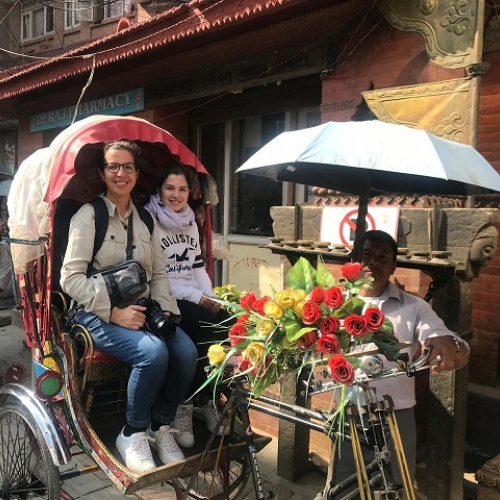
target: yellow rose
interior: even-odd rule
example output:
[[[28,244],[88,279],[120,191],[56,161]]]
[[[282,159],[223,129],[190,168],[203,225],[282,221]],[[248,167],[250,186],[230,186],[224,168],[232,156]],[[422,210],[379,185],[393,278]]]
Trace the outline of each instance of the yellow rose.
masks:
[[[218,344],[214,344],[209,347],[207,355],[210,365],[214,366],[218,366],[225,360],[226,354],[224,348]]]
[[[272,319],[278,320],[282,318],[284,314],[284,310],[283,309],[280,305],[275,302],[271,300],[268,300],[264,305],[264,314],[268,317]]]
[[[276,324],[273,320],[265,319],[259,319],[256,323],[256,331],[258,335],[266,337],[272,333],[275,329],[276,328]]]
[[[292,289],[291,292],[295,300],[295,303],[297,303],[305,300],[306,296],[306,293],[302,290],[298,290]]]
[[[263,363],[265,356],[265,348],[264,344],[257,342],[251,342],[242,353],[243,359],[248,359],[254,367],[259,367]]]
[[[302,319],[302,315],[305,302],[304,300],[301,301],[296,303],[296,304],[293,309],[295,313],[299,319]]]
[[[280,306],[285,309],[289,309],[293,307],[295,304],[295,299],[293,293],[292,294],[290,290],[285,290],[276,294],[274,299],[276,303]]]

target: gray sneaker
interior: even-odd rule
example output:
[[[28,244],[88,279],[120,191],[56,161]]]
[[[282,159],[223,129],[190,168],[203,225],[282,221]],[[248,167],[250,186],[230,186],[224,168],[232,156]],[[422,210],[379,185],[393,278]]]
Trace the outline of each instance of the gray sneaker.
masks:
[[[195,442],[192,419],[193,417],[193,404],[182,404],[178,406],[175,419],[170,426],[178,432],[173,434],[176,441],[181,447],[190,448],[194,446]]]
[[[170,427],[170,425],[162,425],[158,431],[152,431],[149,427],[146,433],[147,438],[151,447],[157,451],[159,457],[163,464],[167,464],[183,460],[185,458],[183,453],[178,446],[173,434],[178,432]]]
[[[210,432],[214,432],[221,417],[221,415],[218,410],[213,400],[209,400],[206,405],[202,405],[195,409],[196,413],[195,414],[198,418],[205,422],[207,428]],[[224,425],[224,421],[219,427],[216,434],[220,436],[229,434],[229,425]]]

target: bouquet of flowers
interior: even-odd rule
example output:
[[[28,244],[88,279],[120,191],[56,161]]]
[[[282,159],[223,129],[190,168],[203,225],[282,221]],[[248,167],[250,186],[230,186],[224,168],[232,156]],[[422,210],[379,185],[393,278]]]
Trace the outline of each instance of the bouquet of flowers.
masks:
[[[227,342],[211,345],[208,351],[210,366],[209,380],[219,382],[226,372],[226,365],[237,365],[232,376],[246,376],[256,397],[286,373],[297,373],[306,366],[313,367],[324,366],[331,377],[340,384],[349,385],[355,380],[355,370],[359,365],[359,358],[352,353],[362,344],[373,343],[390,359],[395,359],[398,353],[397,341],[394,336],[392,324],[384,316],[381,310],[356,296],[361,288],[369,283],[373,278],[362,278],[361,263],[348,263],[341,267],[342,277],[337,282],[320,259],[316,269],[302,256],[288,273],[286,280],[287,289],[258,299],[253,292],[242,294],[237,302],[220,301],[233,313],[234,323],[229,329]]]

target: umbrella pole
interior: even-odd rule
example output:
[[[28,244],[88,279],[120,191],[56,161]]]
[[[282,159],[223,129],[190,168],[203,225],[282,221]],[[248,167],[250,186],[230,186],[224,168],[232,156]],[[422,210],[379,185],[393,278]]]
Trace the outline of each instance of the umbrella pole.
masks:
[[[354,245],[352,253],[352,260],[355,262],[361,262],[362,247],[364,238],[365,231],[366,217],[368,212],[369,190],[359,196],[358,205],[358,214],[357,218]]]

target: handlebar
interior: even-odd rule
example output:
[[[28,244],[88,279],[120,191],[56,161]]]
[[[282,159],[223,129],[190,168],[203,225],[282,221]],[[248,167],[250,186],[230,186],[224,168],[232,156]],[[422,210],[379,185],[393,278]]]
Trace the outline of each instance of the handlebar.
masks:
[[[351,385],[362,385],[369,381],[374,381],[404,375],[411,377],[415,375],[418,371],[425,370],[430,368],[429,357],[432,350],[432,346],[427,346],[419,357],[414,362],[410,362],[402,357],[397,360],[397,366],[389,369],[383,369],[383,362],[379,354],[374,354],[361,357],[360,366],[361,373],[356,374],[355,380]],[[303,380],[303,383],[309,388],[308,393],[309,396],[322,393],[329,392],[343,385],[335,381],[327,382],[323,382],[319,380]]]

